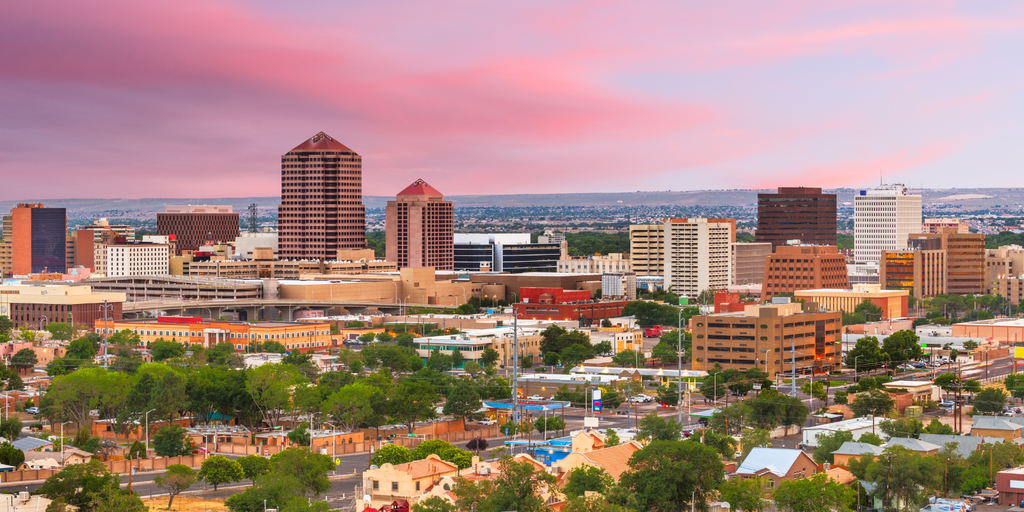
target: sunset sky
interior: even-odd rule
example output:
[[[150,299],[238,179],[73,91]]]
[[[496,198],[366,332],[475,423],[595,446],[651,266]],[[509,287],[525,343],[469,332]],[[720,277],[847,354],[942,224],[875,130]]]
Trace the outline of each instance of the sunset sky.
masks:
[[[269,196],[280,194],[280,156],[321,129],[363,156],[364,195],[393,195],[419,177],[448,195],[749,188],[786,186],[863,187],[884,180],[928,187],[1021,187],[1024,177],[1024,1],[667,1],[663,2],[555,1],[252,1],[181,0],[169,1],[7,2],[0,19],[0,199]]]

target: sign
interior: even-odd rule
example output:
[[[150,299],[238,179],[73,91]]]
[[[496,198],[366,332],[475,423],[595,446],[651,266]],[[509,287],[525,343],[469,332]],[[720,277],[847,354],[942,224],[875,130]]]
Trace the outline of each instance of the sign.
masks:
[[[492,308],[488,308],[487,310],[487,314],[489,315],[494,314],[494,310]]]
[[[688,305],[688,297],[684,296],[683,296],[679,298],[679,304],[680,306],[684,306]]]
[[[592,396],[592,406],[594,414],[600,414],[601,412],[602,404],[601,399],[602,395],[600,389],[594,389]]]
[[[922,349],[923,348],[928,348],[927,345],[927,343],[923,342],[921,344]]]
[[[754,383],[753,385],[753,389],[756,390],[761,390],[762,387],[760,383]]]
[[[1014,357],[1017,358],[1024,358],[1024,347],[1014,347]]]

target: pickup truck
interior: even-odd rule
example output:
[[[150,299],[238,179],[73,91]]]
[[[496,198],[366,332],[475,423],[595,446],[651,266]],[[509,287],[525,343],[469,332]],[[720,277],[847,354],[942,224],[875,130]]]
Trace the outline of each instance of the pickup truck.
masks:
[[[545,400],[540,395],[536,395],[537,394],[527,397],[528,400]]]

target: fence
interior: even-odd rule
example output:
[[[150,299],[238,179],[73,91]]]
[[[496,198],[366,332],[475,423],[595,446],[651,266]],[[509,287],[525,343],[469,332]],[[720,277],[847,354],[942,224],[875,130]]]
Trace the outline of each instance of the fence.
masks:
[[[456,443],[470,440],[474,438],[489,438],[498,436],[498,427],[493,425],[464,431],[451,432],[435,435],[417,435],[413,437],[399,435],[389,440],[394,444],[410,448],[414,448],[424,441],[432,439],[437,439],[452,443]]]
[[[129,472],[129,468],[133,468],[137,471],[152,471],[166,469],[169,465],[182,464],[194,468],[199,467],[206,458],[206,454],[195,454],[189,456],[149,458],[145,459],[109,461],[103,463],[110,472],[125,474]],[[0,473],[0,482],[5,483],[44,480],[56,474],[60,470],[44,469],[38,470],[23,470]]]

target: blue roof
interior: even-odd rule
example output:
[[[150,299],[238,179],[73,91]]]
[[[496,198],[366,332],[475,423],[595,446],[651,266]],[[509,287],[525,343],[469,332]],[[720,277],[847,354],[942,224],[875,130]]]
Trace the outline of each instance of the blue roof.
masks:
[[[525,410],[536,411],[559,411],[569,405],[569,402],[544,401],[529,401],[519,400],[518,407]],[[511,410],[513,406],[511,401],[484,401],[483,406],[488,408],[495,409]]]
[[[26,437],[15,440],[11,443],[13,447],[23,451],[32,451],[45,446],[51,445],[54,443],[50,441],[32,437]]]

